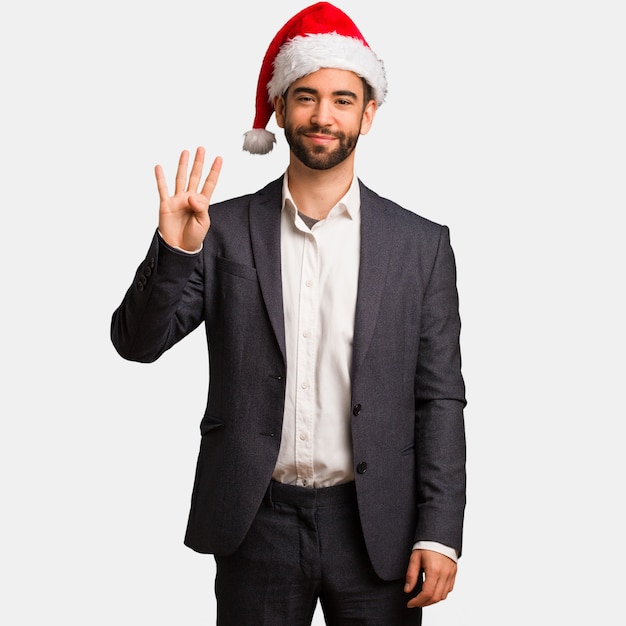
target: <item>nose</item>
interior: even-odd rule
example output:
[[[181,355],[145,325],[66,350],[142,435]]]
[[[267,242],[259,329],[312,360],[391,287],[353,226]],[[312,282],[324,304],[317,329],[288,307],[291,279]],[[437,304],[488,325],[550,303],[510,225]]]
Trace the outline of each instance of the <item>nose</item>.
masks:
[[[331,104],[324,100],[320,100],[316,105],[311,118],[311,122],[321,127],[331,126],[334,121]]]

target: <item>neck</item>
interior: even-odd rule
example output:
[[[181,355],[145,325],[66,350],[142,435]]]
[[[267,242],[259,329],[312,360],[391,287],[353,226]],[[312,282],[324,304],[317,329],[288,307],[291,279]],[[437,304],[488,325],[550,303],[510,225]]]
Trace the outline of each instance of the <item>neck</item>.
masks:
[[[288,169],[289,189],[295,203],[301,213],[317,220],[324,220],[330,211],[345,194],[348,190],[352,182],[354,174],[354,164],[353,159],[348,159],[336,166],[328,170],[314,170],[306,166],[292,155]]]

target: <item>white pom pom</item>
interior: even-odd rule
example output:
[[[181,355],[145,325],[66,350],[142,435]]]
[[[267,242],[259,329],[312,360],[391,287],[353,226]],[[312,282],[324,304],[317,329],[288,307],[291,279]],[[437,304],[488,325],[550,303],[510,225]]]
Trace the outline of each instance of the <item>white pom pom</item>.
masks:
[[[243,149],[253,154],[266,154],[271,151],[276,140],[275,134],[265,129],[254,129],[244,133],[244,140]]]

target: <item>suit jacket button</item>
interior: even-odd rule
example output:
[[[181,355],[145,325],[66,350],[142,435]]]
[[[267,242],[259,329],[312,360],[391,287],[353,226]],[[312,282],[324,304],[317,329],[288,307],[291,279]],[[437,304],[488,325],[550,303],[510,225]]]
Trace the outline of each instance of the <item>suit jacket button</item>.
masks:
[[[361,408],[362,408],[360,404],[355,404],[352,411],[354,416],[358,416],[361,412]]]
[[[360,462],[357,466],[357,471],[359,474],[363,474],[366,472],[367,468],[367,463],[365,462]]]

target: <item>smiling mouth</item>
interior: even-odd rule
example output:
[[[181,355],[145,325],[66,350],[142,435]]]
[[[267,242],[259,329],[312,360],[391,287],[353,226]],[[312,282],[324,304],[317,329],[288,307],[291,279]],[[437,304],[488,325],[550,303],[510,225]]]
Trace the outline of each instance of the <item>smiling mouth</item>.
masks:
[[[328,144],[336,140],[336,137],[326,134],[307,134],[306,137],[315,143],[320,144]]]

